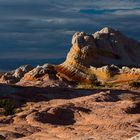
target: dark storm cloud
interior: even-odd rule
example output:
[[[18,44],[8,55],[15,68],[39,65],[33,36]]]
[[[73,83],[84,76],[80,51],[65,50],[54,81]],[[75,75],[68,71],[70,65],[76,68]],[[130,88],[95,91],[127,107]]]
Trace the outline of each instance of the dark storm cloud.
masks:
[[[0,0],[0,58],[24,58],[28,59],[57,58],[64,57],[69,49],[71,41],[72,34],[76,31],[84,31],[90,33],[100,29],[105,26],[112,27],[122,31],[132,37],[136,39],[140,40],[140,32],[139,34],[140,26],[140,4],[139,0],[97,0],[76,0],[78,1],[72,0],[24,0]]]

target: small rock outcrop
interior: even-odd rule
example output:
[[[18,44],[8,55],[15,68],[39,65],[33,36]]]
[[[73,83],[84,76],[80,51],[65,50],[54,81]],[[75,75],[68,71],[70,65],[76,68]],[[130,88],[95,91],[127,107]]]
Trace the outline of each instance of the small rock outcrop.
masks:
[[[65,81],[60,77],[57,75],[57,70],[56,72],[55,67],[54,65],[46,64],[42,65],[44,66],[38,66],[33,69],[25,74],[20,80],[17,84],[17,85],[28,86],[46,87],[68,87],[67,81]]]
[[[56,75],[57,73],[57,72],[54,67],[53,65],[46,64],[42,66],[38,66],[27,73],[26,73],[22,79],[23,80],[29,81],[32,80],[36,80],[40,79],[45,80],[46,78],[54,80],[57,80],[58,79]]]
[[[22,86],[30,86],[47,87],[68,87],[67,79],[66,81],[65,79],[60,77],[57,74],[57,70],[56,72],[55,67],[54,65],[46,64],[42,65],[44,66],[38,66],[33,68],[32,66],[28,65],[22,66],[18,68],[17,69],[10,72],[8,72],[2,75],[0,79],[0,83],[13,84],[19,85]]]
[[[25,76],[24,75],[33,69],[33,67],[29,65],[26,65],[22,66],[18,68],[17,69],[10,72],[8,72],[2,75],[0,79],[0,82],[3,83],[14,84],[20,81],[21,78]]]

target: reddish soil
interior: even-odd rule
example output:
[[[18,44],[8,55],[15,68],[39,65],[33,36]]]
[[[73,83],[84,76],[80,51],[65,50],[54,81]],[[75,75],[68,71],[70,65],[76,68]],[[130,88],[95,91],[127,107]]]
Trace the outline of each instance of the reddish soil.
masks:
[[[19,111],[14,115],[8,116],[0,115],[0,140],[59,140],[126,140],[140,133],[140,89],[126,90],[112,90],[108,89],[90,90],[63,89],[57,88],[47,88],[23,87],[19,87],[4,85],[0,85],[1,98],[6,98],[8,97],[14,99],[17,105]]]

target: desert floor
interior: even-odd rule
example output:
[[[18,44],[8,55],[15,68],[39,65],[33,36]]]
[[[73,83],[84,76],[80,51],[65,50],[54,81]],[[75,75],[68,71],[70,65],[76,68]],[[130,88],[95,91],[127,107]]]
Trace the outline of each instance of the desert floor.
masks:
[[[13,99],[16,103],[16,114],[9,116],[0,115],[0,140],[60,140],[126,140],[140,133],[140,89],[122,90],[104,89],[82,90],[71,89],[51,88],[20,87],[16,86],[0,85],[0,99],[9,98]]]

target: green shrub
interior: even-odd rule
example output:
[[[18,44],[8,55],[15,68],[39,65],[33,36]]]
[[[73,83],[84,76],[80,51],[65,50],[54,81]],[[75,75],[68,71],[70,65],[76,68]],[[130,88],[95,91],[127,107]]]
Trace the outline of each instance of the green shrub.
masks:
[[[140,87],[140,82],[139,81],[135,81],[130,83],[129,82],[129,86],[134,87]]]
[[[106,83],[108,82],[104,83],[104,86],[110,88],[114,87],[115,85],[112,83],[108,83],[110,82]]]
[[[13,100],[9,99],[1,99],[0,102],[0,107],[4,109],[4,110],[3,114],[6,115],[6,116],[15,114],[15,102]]]
[[[91,84],[96,87],[97,87],[101,86],[101,82],[99,81],[95,81]]]
[[[77,87],[79,89],[91,89],[95,88],[93,85],[89,84],[85,84],[81,83],[83,84],[78,84]]]
[[[94,82],[87,84],[89,83],[79,83],[77,86],[77,88],[84,89],[88,89],[101,88],[103,87],[100,81],[95,80]]]

